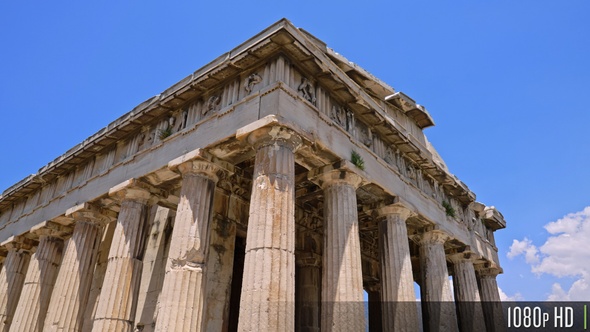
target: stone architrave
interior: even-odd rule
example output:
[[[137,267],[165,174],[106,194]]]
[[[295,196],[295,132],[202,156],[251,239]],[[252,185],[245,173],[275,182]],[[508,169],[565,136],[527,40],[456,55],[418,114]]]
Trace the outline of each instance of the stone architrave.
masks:
[[[381,208],[377,212],[382,219],[379,222],[379,239],[381,274],[381,290],[383,327],[388,331],[418,331],[419,323],[414,286],[406,221],[412,212],[399,203]]]
[[[43,226],[34,231],[39,237],[39,244],[31,259],[20,299],[9,331],[42,331],[50,300],[57,276],[62,257],[64,242],[63,238],[69,229],[55,224],[47,223],[43,223]]]
[[[421,293],[422,309],[424,329],[426,330],[455,332],[458,331],[456,312],[451,290],[444,248],[444,244],[450,237],[443,232],[434,230],[423,233],[420,239],[420,248],[419,252],[420,256],[421,278]]]
[[[485,331],[486,329],[475,272],[474,266],[469,253],[459,253],[448,257],[453,264],[453,280],[455,299],[457,310],[458,320],[460,331]]]
[[[143,237],[146,225],[146,218],[147,202],[151,195],[147,189],[141,187],[140,183],[133,179],[124,182],[109,191],[109,195],[117,197],[121,202],[120,209],[108,257],[108,262],[104,280],[93,324],[92,331],[101,332],[130,332],[134,330],[134,315],[142,268]]]
[[[476,275],[478,283],[486,326],[488,332],[502,332],[506,331],[503,312],[496,279],[497,275],[502,271],[498,268],[493,268],[478,267],[476,270]]]
[[[301,144],[301,138],[291,130],[281,126],[272,126],[258,129],[248,134],[248,142],[254,146],[256,151],[247,235],[243,280],[241,294],[238,330],[243,332],[248,331],[293,331],[295,312],[295,164],[294,152]]]
[[[355,166],[345,160],[334,165],[330,165],[314,171],[309,175],[323,188],[324,198],[324,236],[322,286],[322,331],[362,331],[366,329],[366,321],[363,298],[363,285],[356,191],[364,179],[354,170]]]
[[[8,253],[6,257],[2,271],[0,273],[0,331],[8,331],[20,297],[31,255],[31,251],[32,247],[29,240],[19,237],[10,237],[3,245],[8,249]]]
[[[65,245],[65,249],[53,292],[51,298],[44,326],[44,331],[81,331],[83,322],[84,311],[87,303],[98,250],[104,225],[108,223],[109,219],[100,214],[99,209],[89,204],[81,204],[70,209],[66,212],[66,216],[72,216],[75,222],[72,236]]]
[[[205,295],[206,291],[206,259],[208,252],[210,227],[215,189],[218,178],[217,173],[220,167],[206,159],[207,155],[203,150],[195,150],[170,162],[167,167],[179,171],[182,175],[182,182],[179,202],[172,233],[165,278],[160,297],[155,331],[198,331],[202,330]]]

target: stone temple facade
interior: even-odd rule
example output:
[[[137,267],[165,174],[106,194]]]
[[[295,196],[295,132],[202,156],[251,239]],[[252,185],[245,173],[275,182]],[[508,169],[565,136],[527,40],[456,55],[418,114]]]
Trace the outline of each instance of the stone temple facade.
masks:
[[[501,271],[493,232],[506,226],[502,215],[494,208],[475,201],[475,195],[450,172],[422,132],[434,123],[426,109],[350,62],[305,31],[283,19],[126,114],[25,179],[4,191],[0,198],[0,331],[366,331],[480,331],[500,331],[503,324],[496,277]],[[419,285],[421,304],[416,301],[415,284]]]

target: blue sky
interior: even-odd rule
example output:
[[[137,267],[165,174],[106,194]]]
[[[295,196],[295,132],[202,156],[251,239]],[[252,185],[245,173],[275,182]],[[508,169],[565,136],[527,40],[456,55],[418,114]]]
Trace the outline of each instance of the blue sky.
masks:
[[[585,98],[590,92],[590,20],[586,19],[590,4],[587,0],[546,1],[542,0],[361,2],[327,1],[249,1],[237,2],[164,2],[145,1],[73,3],[55,2],[0,3],[0,113],[3,119],[0,134],[0,191],[37,170],[107,124],[284,16],[324,41],[330,47],[428,108],[437,125],[424,131],[453,172],[477,194],[477,200],[497,207],[504,215],[509,227],[495,233],[505,273],[497,279],[507,297],[529,300],[564,299],[590,300],[590,254],[585,252],[590,233],[590,195],[588,122],[590,114]]]

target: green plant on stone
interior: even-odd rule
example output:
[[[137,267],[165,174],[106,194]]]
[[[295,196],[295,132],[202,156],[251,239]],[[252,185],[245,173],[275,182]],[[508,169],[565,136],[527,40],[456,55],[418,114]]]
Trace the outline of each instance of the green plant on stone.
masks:
[[[453,218],[456,216],[456,212],[455,210],[449,202],[443,200],[442,205],[444,207],[446,215]]]
[[[364,161],[362,157],[357,152],[353,150],[351,154],[351,160],[352,164],[353,164],[360,169],[363,170],[365,169]]]
[[[172,128],[170,127],[168,127],[164,129],[160,129],[158,133],[158,136],[160,140],[163,140],[168,137],[172,135]]]

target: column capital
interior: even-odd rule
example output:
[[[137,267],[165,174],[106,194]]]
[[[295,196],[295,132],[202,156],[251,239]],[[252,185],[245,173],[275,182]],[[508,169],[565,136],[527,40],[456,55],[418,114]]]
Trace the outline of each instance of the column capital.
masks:
[[[382,289],[381,283],[378,281],[370,281],[365,283],[365,287],[368,291],[375,292],[380,292]]]
[[[52,237],[57,238],[64,239],[73,232],[73,228],[67,226],[61,225],[51,221],[44,221],[36,225],[31,228],[30,232],[36,235],[40,238],[45,237]]]
[[[145,204],[152,196],[152,191],[160,191],[143,182],[136,179],[132,178],[121,183],[109,189],[109,196],[114,197],[120,201],[127,200],[136,201]]]
[[[107,224],[111,221],[111,217],[104,214],[101,208],[93,204],[89,203],[82,203],[66,210],[65,216],[73,218],[76,222],[80,221],[98,224],[99,225],[103,225]]]
[[[23,236],[11,236],[3,242],[0,245],[5,247],[9,250],[33,252],[36,244],[34,240],[32,240]]]
[[[341,160],[333,164],[323,166],[309,171],[308,176],[309,180],[317,184],[323,189],[335,184],[345,184],[353,186],[356,189],[364,184],[368,182],[366,174],[355,166],[350,162],[346,160]]]
[[[446,255],[447,259],[453,263],[453,264],[457,264],[466,261],[473,262],[474,264],[477,258],[475,253],[469,250],[468,246],[467,249],[466,249],[461,252],[453,252],[449,254]]]
[[[502,269],[498,267],[493,267],[485,266],[488,264],[480,264],[475,266],[476,273],[479,277],[484,278],[496,278],[498,274],[504,273]]]
[[[216,158],[203,149],[195,149],[173,160],[168,163],[168,168],[178,172],[184,176],[190,174],[195,174],[207,177],[215,182],[219,181],[219,172],[222,171],[233,173],[233,165]]]
[[[241,141],[246,141],[257,149],[267,145],[278,144],[284,146],[295,152],[304,142],[308,143],[312,141],[311,136],[294,124],[289,122],[280,116],[274,115],[269,115],[237,130],[236,134],[236,138]]]
[[[293,130],[289,128],[281,126],[272,126],[270,127],[264,127],[256,130],[250,133],[247,138],[248,143],[255,147],[255,149],[271,145],[277,145],[285,147],[295,152],[302,144],[302,138]]]
[[[398,197],[394,197],[392,201],[385,203],[383,202],[372,211],[373,216],[378,218],[382,218],[391,215],[399,215],[403,221],[407,220],[411,216],[416,214],[413,207],[410,203],[405,201]]]
[[[295,257],[297,266],[308,267],[321,267],[322,265],[322,257],[319,255],[312,252],[297,252]]]
[[[414,236],[418,238],[420,244],[443,244],[451,238],[451,236],[444,232],[439,230],[431,230]]]

